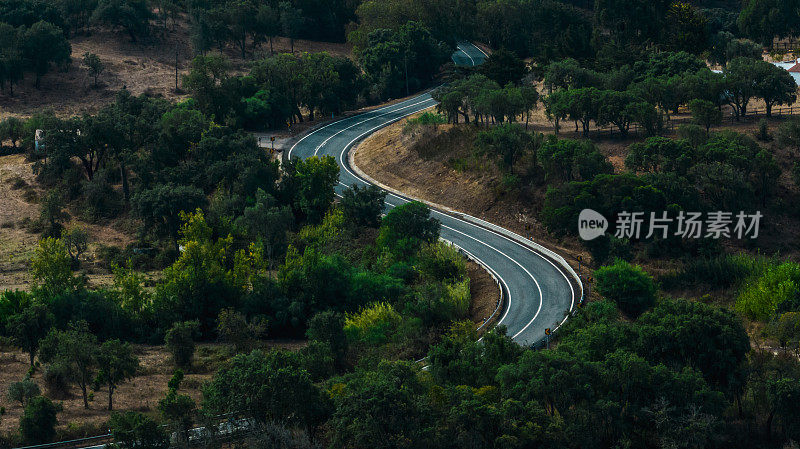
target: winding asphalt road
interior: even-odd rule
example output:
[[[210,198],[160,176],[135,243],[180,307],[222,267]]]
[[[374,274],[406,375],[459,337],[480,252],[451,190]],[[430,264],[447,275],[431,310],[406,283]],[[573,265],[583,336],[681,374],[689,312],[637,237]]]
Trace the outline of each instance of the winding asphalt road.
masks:
[[[518,344],[527,345],[536,343],[545,338],[545,328],[555,329],[564,321],[581,296],[580,285],[570,281],[571,272],[559,263],[556,255],[544,256],[542,252],[536,250],[524,238],[469,216],[434,209],[431,215],[441,222],[441,236],[471,254],[491,270],[499,280],[506,296],[506,304],[498,323],[506,326],[509,334]],[[376,131],[405,117],[437,105],[428,92],[401,102],[333,122],[310,132],[298,140],[290,149],[287,156],[303,158],[328,155],[334,157],[340,166],[340,183],[337,193],[353,184],[364,186],[371,183],[355,173],[348,160],[348,152],[359,141]],[[473,63],[482,62],[485,55],[473,45],[459,44],[458,54],[469,55]],[[389,192],[386,199],[387,209],[406,203],[412,199],[398,193]]]

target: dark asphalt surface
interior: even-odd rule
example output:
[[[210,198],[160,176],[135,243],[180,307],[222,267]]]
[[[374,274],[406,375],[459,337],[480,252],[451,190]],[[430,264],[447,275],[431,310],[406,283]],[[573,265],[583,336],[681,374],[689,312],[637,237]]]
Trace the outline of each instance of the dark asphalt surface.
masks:
[[[506,308],[502,310],[499,324],[507,326],[509,335],[517,342],[524,345],[534,344],[545,338],[544,329],[557,327],[573,308],[580,295],[568,280],[566,273],[547,258],[515,240],[499,233],[441,211],[433,210],[431,215],[441,222],[441,237],[464,249],[490,267],[500,279],[506,291]],[[357,176],[349,165],[347,153],[356,143],[377,130],[412,114],[437,104],[426,92],[402,102],[336,121],[310,132],[295,143],[288,153],[288,157],[334,156],[341,168],[339,192],[351,184],[368,185],[367,181]],[[408,202],[407,198],[390,193],[386,197],[387,209]],[[460,45],[464,54],[477,52],[484,56],[477,48],[468,44]]]

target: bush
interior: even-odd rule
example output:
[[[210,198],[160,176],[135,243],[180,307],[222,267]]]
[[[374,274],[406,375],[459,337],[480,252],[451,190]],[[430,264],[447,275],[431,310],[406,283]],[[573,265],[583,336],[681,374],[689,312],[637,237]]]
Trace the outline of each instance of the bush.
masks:
[[[378,302],[364,308],[358,314],[347,314],[345,321],[344,329],[349,340],[364,342],[369,344],[380,345],[387,343],[390,339],[391,334],[396,330],[402,320],[401,316],[390,304],[383,302]]]
[[[55,435],[55,427],[57,424],[57,413],[63,410],[61,406],[53,403],[50,399],[42,396],[37,396],[29,401],[20,420],[19,426],[21,434],[26,443],[37,444],[50,442]]]
[[[117,192],[105,178],[105,173],[99,171],[92,180],[84,183],[83,192],[83,216],[89,220],[97,220],[103,218],[112,218],[117,216],[120,212],[122,208],[122,198],[119,192]]]
[[[797,311],[800,307],[800,265],[793,262],[786,262],[777,266],[768,267],[762,274],[750,278],[745,284],[736,301],[735,307],[736,311],[754,320],[766,321],[773,317],[776,312],[782,312]]]
[[[165,336],[165,344],[172,355],[174,363],[179,367],[190,367],[191,365],[195,350],[195,344],[194,340],[195,336],[199,331],[199,322],[195,321],[177,322],[167,332]]]
[[[470,283],[470,279],[467,278],[460,282],[447,286],[447,291],[446,300],[451,306],[454,313],[454,318],[464,318],[468,315],[471,300]]]
[[[613,265],[602,267],[595,272],[596,286],[598,292],[605,297],[615,302],[622,312],[633,318],[637,317],[652,306],[655,302],[656,288],[654,281],[642,268],[618,259]]]
[[[439,125],[447,123],[447,119],[444,115],[428,112],[426,112],[417,117],[408,119],[403,126],[403,133],[406,134],[410,133],[420,127],[431,127],[435,128]]]
[[[115,443],[124,449],[142,448],[155,449],[165,449],[169,447],[169,439],[164,430],[152,419],[138,412],[129,411],[124,413],[113,413],[109,421],[109,426],[113,435]]]
[[[32,398],[40,395],[40,391],[39,386],[28,377],[22,380],[22,381],[11,383],[8,388],[8,398],[13,401],[19,402],[24,407],[28,402]]]
[[[47,366],[43,375],[43,379],[48,396],[49,396],[55,399],[65,399],[69,396],[70,386],[71,384],[69,367],[59,363],[55,363]]]
[[[664,290],[696,286],[707,286],[715,288],[728,288],[749,277],[762,273],[775,261],[764,257],[739,254],[735,255],[722,255],[711,258],[693,258],[685,262],[681,269],[666,274],[658,278]]]
[[[419,253],[417,265],[423,278],[429,280],[454,282],[462,279],[466,274],[466,264],[464,259],[455,247],[453,247],[443,242],[437,242],[423,247]]]

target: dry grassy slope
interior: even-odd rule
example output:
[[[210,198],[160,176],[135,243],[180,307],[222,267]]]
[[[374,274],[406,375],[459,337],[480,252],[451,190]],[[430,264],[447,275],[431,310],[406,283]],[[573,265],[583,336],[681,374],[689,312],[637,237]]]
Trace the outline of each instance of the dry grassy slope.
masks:
[[[26,220],[36,220],[39,216],[39,206],[35,199],[42,194],[41,189],[37,187],[30,163],[25,161],[22,155],[0,156],[0,290],[11,289],[29,290],[31,281],[28,271],[28,264],[41,235],[29,232],[24,224]],[[83,267],[89,271],[89,281],[93,284],[106,284],[110,282],[109,275],[95,272],[92,268],[92,262],[96,259],[95,251],[100,244],[123,247],[131,242],[133,233],[123,229],[125,221],[121,220],[105,223],[87,223],[73,216],[66,224],[67,227],[80,226],[90,234],[90,250],[85,254]]]
[[[537,219],[542,207],[545,187],[527,197],[499,193],[498,185],[501,175],[493,163],[487,163],[475,170],[458,171],[453,169],[452,159],[466,158],[472,151],[472,139],[467,131],[461,139],[455,138],[448,143],[449,148],[435,148],[420,142],[425,136],[411,136],[402,134],[403,122],[399,122],[372,135],[356,148],[354,159],[356,165],[373,178],[413,196],[477,216],[526,236],[559,252],[577,267],[574,259],[578,254],[589,260],[588,254],[575,238],[559,240],[548,233]],[[766,254],[780,253],[782,257],[798,258],[800,254],[795,244],[800,237],[800,229],[795,218],[781,212],[781,207],[771,209],[762,226],[762,235],[757,247],[740,246],[731,249]],[[789,150],[771,143],[764,145],[773,151],[782,170],[777,197],[787,205],[797,196],[797,189],[791,180],[790,171],[796,156]],[[600,151],[608,157],[617,172],[623,171],[627,148],[637,138],[615,139],[594,139]],[[636,261],[656,275],[677,267],[677,261],[641,259]],[[758,126],[756,120],[721,126],[743,133],[754,133]],[[534,128],[552,134],[552,126],[546,127],[543,116],[533,118]],[[777,117],[769,121],[771,131],[775,131],[781,122]],[[702,292],[684,292],[692,296],[700,296]],[[449,129],[454,125],[442,125],[439,131]],[[563,137],[579,138],[568,131]],[[526,232],[526,224],[531,224],[531,230]]]
[[[49,109],[62,116],[93,112],[113,101],[115,92],[124,87],[136,95],[144,93],[174,101],[184,98],[185,94],[175,92],[175,58],[177,49],[179,77],[187,72],[194,53],[191,47],[187,22],[185,17],[173,31],[171,26],[165,31],[157,22],[152,22],[154,38],[132,42],[127,34],[105,30],[94,31],[90,36],[79,35],[71,39],[72,51],[72,63],[66,71],[54,71],[44,76],[39,91],[33,87],[33,76],[29,75],[19,86],[15,86],[14,95],[0,94],[0,119],[11,115],[26,117],[41,110]],[[331,43],[297,40],[294,45],[295,52],[318,52],[323,51],[342,56],[350,56],[351,47],[346,44]],[[230,46],[222,50],[237,72],[243,72],[252,60],[269,54],[268,43],[243,60],[238,50]],[[96,53],[106,66],[105,72],[99,77],[99,86],[95,89],[92,79],[81,61],[85,52]],[[274,52],[290,52],[290,41],[285,38],[276,38],[273,43]]]
[[[404,122],[399,122],[375,133],[355,148],[354,163],[367,174],[391,187],[416,197],[476,216],[524,235],[532,237],[536,241],[556,250],[568,258],[583,252],[582,248],[572,240],[558,241],[549,236],[537,219],[541,206],[543,192],[535,197],[523,199],[511,194],[501,194],[499,188],[500,173],[493,163],[485,163],[475,170],[458,171],[453,168],[449,160],[468,157],[472,151],[470,133],[466,132],[461,140],[455,139],[449,149],[431,150],[424,158],[411,149],[418,137],[404,135],[402,131]],[[442,125],[439,129],[444,131],[454,125]],[[526,224],[531,224],[531,230],[526,232]]]
[[[157,413],[158,401],[163,398],[167,390],[167,384],[175,368],[167,351],[161,346],[135,346],[135,352],[140,361],[140,369],[135,377],[119,386],[114,395],[114,410],[132,410],[147,413]],[[23,379],[29,368],[28,356],[16,350],[1,348],[0,353],[0,406],[6,408],[6,413],[0,421],[0,432],[17,431],[22,408],[19,403],[12,402],[5,396],[10,383]],[[106,408],[108,403],[106,386],[95,392],[89,410],[84,409],[79,387],[73,386],[68,397],[56,402],[62,402],[64,409],[58,416],[59,426],[63,428],[69,426],[98,426],[107,421],[111,413]],[[219,344],[202,344],[198,346],[193,367],[187,374],[181,386],[181,393],[188,394],[199,403],[201,398],[201,388],[204,382],[208,381],[221,363],[232,356],[232,352],[227,346]],[[270,341],[263,344],[263,349],[278,348],[297,350],[305,345],[302,341]],[[42,373],[39,369],[32,378],[45,393]]]

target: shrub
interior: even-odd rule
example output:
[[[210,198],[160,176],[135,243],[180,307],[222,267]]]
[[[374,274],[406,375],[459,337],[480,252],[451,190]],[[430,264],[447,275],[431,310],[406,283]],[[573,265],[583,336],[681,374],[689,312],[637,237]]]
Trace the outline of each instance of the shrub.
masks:
[[[796,311],[800,306],[800,265],[793,262],[786,262],[777,266],[770,267],[760,275],[749,279],[745,284],[736,301],[735,307],[736,311],[752,319],[763,321],[769,320],[776,312]]]
[[[627,315],[635,318],[652,306],[655,302],[656,288],[654,281],[642,268],[618,259],[613,265],[602,267],[595,272],[596,286],[598,292],[605,297],[615,302],[621,311]]]
[[[730,255],[730,254],[709,258],[693,258],[685,262],[681,269],[663,275],[659,280],[665,290],[669,289],[703,285],[718,288],[728,288],[749,277],[763,273],[774,261],[768,258],[743,254]]]
[[[468,315],[471,300],[470,283],[469,277],[457,283],[447,286],[447,291],[446,300],[452,307],[455,316],[452,318],[464,318]]]
[[[39,386],[28,377],[22,380],[22,381],[11,383],[8,388],[8,397],[10,400],[19,402],[24,407],[32,398],[40,395],[40,391]]]
[[[399,313],[395,310],[391,304],[383,302],[378,302],[364,308],[358,314],[348,314],[345,319],[344,330],[350,341],[359,341],[371,344],[379,345],[384,344],[389,341],[390,335],[399,325],[402,319]]]
[[[69,367],[63,364],[58,363],[54,363],[47,366],[43,374],[43,379],[48,396],[57,399],[66,399],[69,394],[71,384]]]
[[[19,426],[21,435],[26,442],[32,444],[46,443],[52,440],[55,435],[55,427],[57,424],[57,413],[61,411],[62,407],[43,396],[37,396],[29,401],[20,420]]]
[[[436,242],[423,247],[419,253],[417,265],[423,278],[438,281],[449,281],[451,282],[460,280],[466,275],[466,264],[464,259],[455,247],[449,245],[443,242]]]
[[[165,336],[165,344],[172,355],[175,365],[181,367],[190,367],[195,351],[195,346],[194,337],[199,331],[199,322],[195,321],[187,321],[183,322],[175,323],[167,332]]]
[[[165,449],[170,446],[168,437],[163,429],[152,419],[138,412],[129,411],[124,413],[113,413],[109,421],[109,426],[113,435],[115,443],[124,449],[142,448],[157,449]]]
[[[97,220],[103,218],[112,218],[118,215],[122,208],[122,198],[119,192],[117,192],[105,178],[102,172],[95,175],[93,180],[84,183],[83,192],[83,213],[84,217],[90,220]]]
[[[444,115],[428,112],[426,112],[417,117],[408,119],[403,126],[403,133],[406,134],[410,133],[421,127],[431,127],[435,128],[439,125],[447,123],[447,119]]]

